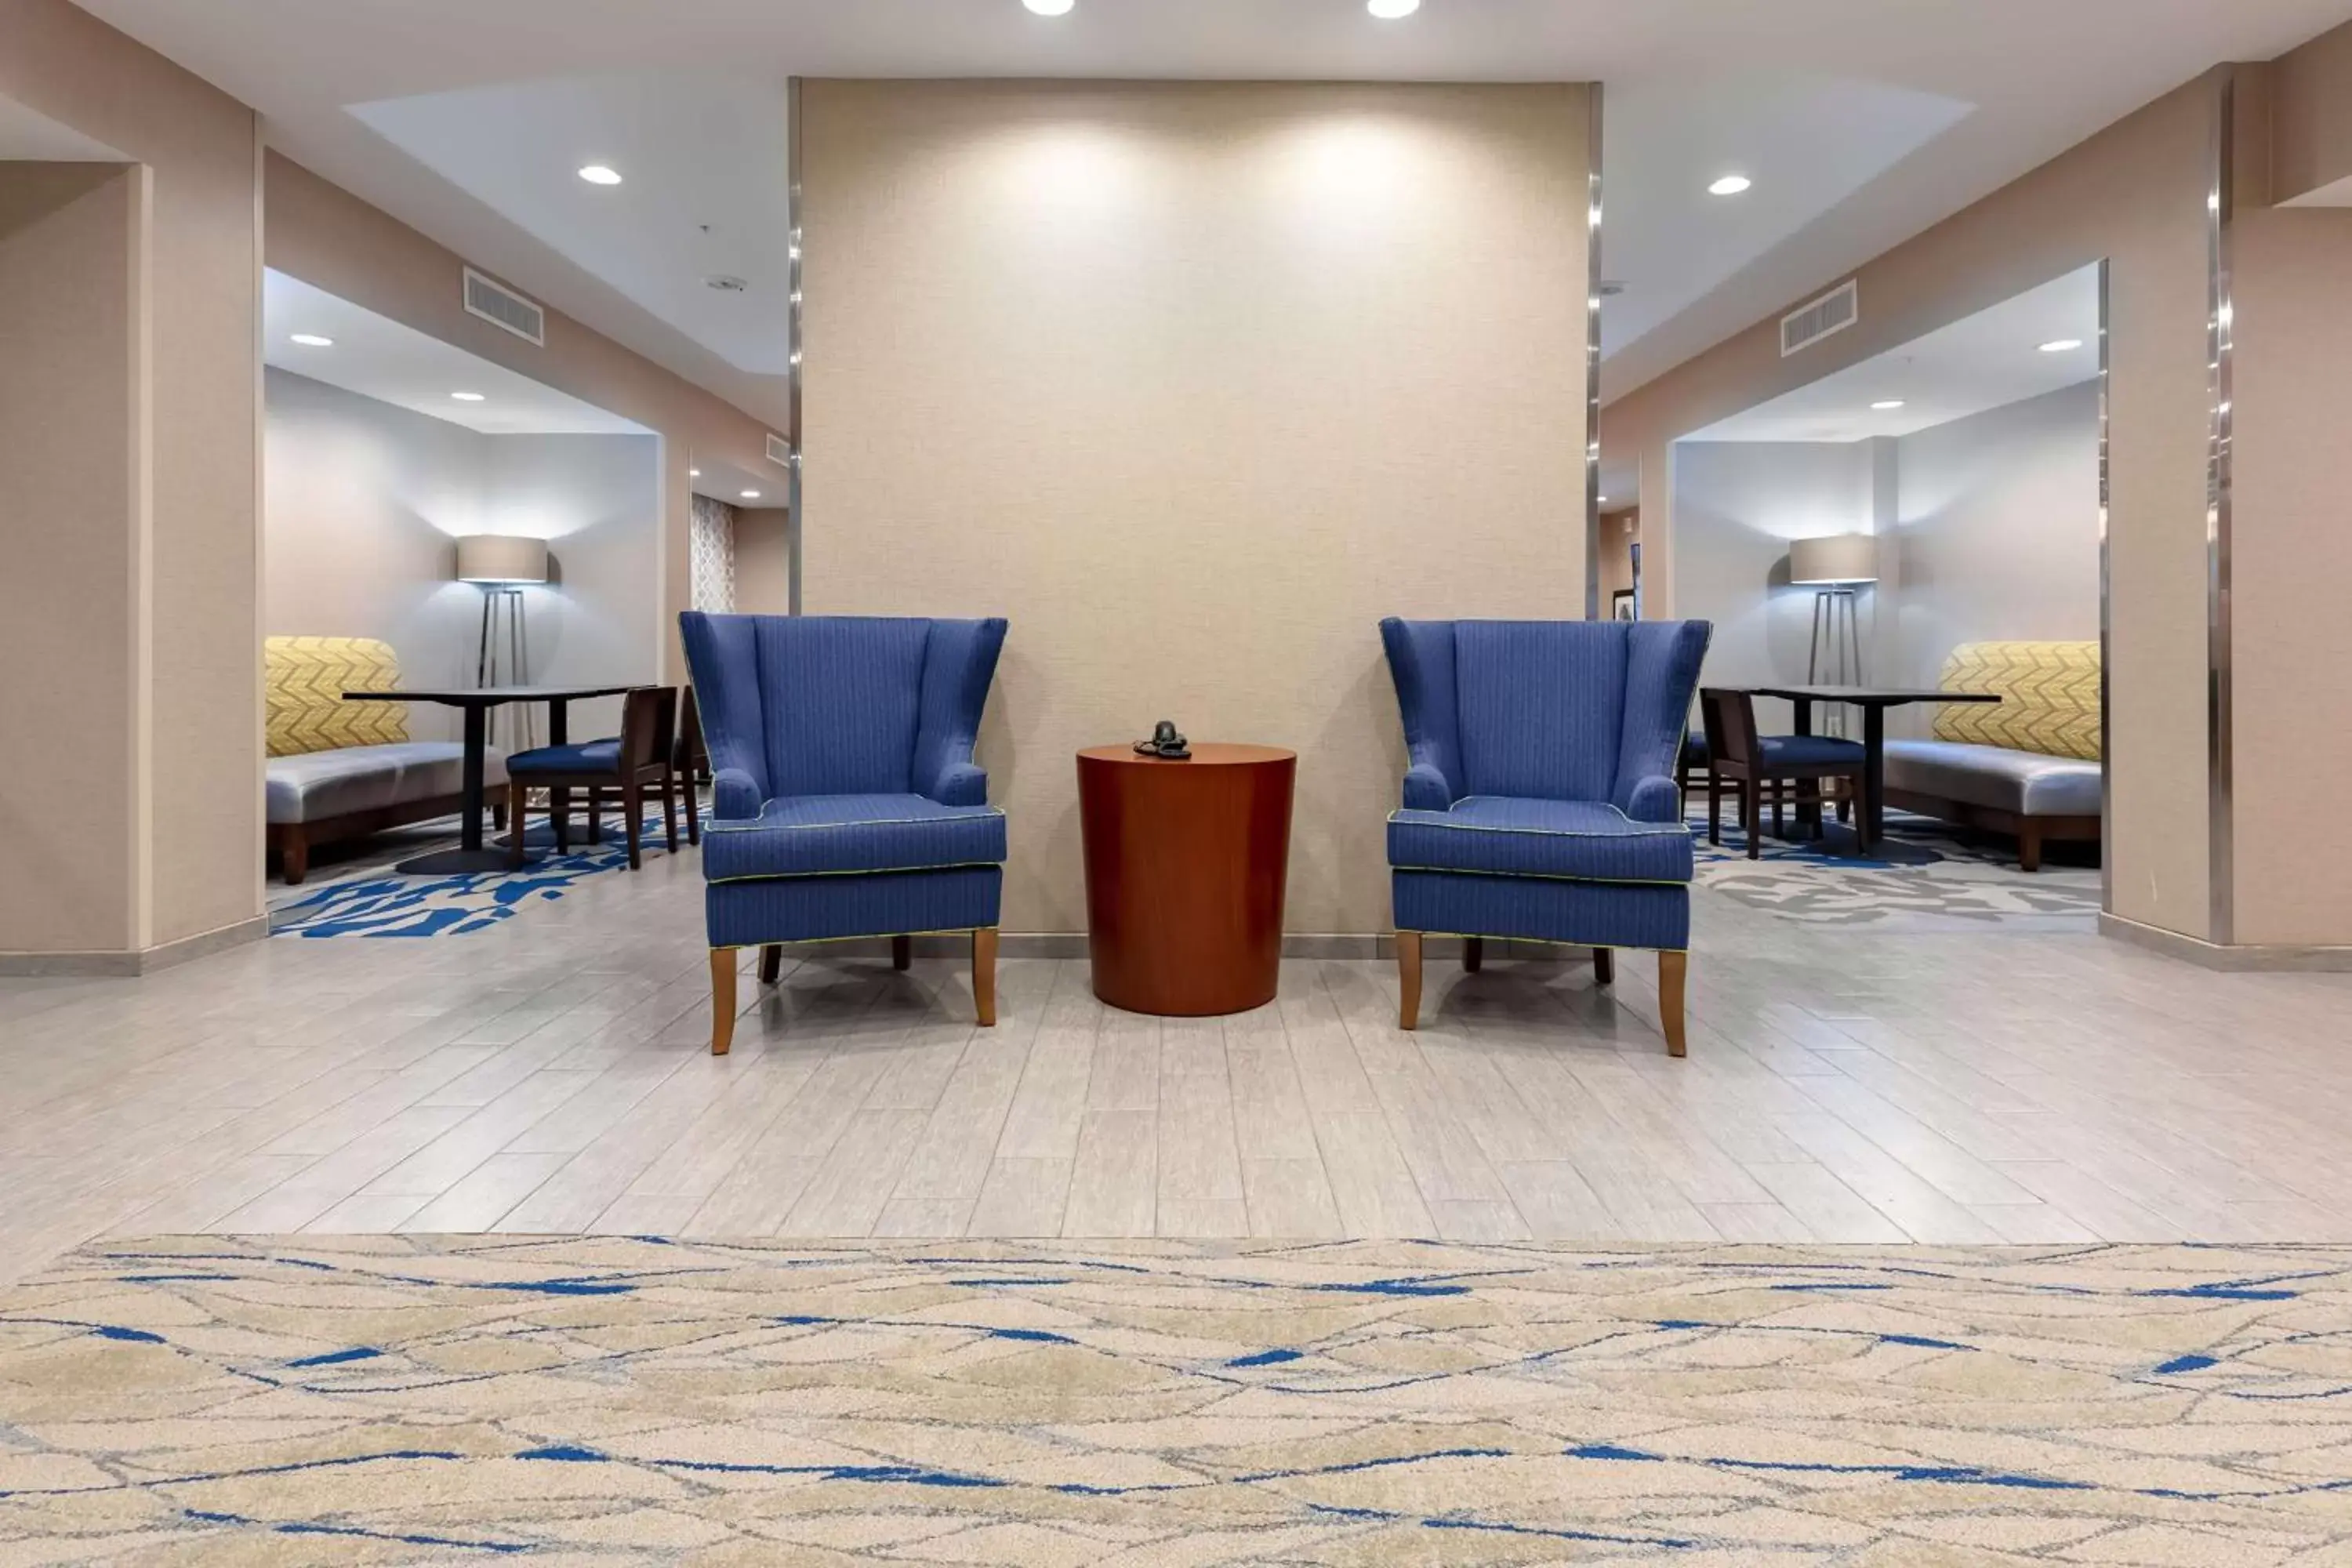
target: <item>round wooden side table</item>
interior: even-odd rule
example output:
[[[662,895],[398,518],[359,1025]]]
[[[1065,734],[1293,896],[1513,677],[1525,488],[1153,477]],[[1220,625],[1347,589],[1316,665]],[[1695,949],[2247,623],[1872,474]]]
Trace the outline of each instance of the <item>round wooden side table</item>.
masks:
[[[1266,746],[1202,743],[1186,762],[1140,756],[1128,745],[1086,749],[1077,757],[1094,989],[1098,998],[1125,1011],[1193,1017],[1244,1012],[1273,1000],[1278,985],[1296,752]]]

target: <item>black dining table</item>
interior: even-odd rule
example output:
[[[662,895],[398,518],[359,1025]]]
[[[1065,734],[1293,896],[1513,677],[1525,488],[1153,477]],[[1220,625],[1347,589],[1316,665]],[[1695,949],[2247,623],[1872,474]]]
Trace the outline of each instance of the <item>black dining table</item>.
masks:
[[[395,865],[399,873],[417,875],[455,875],[506,869],[507,853],[485,846],[481,822],[486,805],[485,773],[488,711],[509,704],[548,703],[550,745],[568,744],[568,706],[572,701],[622,695],[643,688],[643,683],[586,686],[507,686],[454,689],[352,689],[342,692],[344,700],[437,704],[460,709],[465,719],[460,847],[415,857]]]
[[[1892,708],[1918,704],[1998,704],[2001,700],[1997,694],[1934,689],[1842,685],[1788,684],[1736,687],[1751,697],[1768,697],[1789,700],[1794,709],[1794,733],[1804,737],[1813,734],[1813,706],[1821,702],[1847,704],[1862,710],[1865,768],[1855,812],[1854,847],[1859,853],[1898,861],[1927,859],[1884,844],[1884,762],[1885,713]],[[1800,826],[1809,831],[1820,826],[1821,805],[1818,795],[1812,801],[1798,803]]]

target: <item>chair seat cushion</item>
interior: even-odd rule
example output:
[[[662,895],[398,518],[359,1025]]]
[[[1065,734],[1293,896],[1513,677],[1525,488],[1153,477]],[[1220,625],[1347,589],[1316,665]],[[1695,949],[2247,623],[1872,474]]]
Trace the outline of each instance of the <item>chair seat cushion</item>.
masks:
[[[1446,811],[1399,810],[1389,817],[1389,856],[1393,868],[1637,883],[1687,883],[1693,877],[1694,854],[1689,832],[1682,823],[1634,822],[1609,804],[1471,795]]]
[[[2097,816],[2101,812],[2103,764],[2095,762],[1977,743],[1930,740],[1896,740],[1885,744],[1885,774],[1887,788],[2025,816]]]
[[[459,795],[463,788],[464,747],[457,742],[406,742],[332,749],[269,758],[266,765],[267,819],[273,824],[311,823],[351,814]],[[502,752],[486,750],[484,773],[486,786],[505,784],[508,775]]]
[[[713,881],[1003,864],[1008,853],[1004,813],[992,806],[949,806],[915,795],[856,795],[788,797],[768,801],[758,819],[714,821],[705,828],[703,858],[706,877]]]
[[[1861,742],[1832,737],[1807,735],[1759,737],[1759,743],[1764,763],[1769,767],[1791,767],[1813,765],[1860,768],[1865,761],[1865,748]]]
[[[584,742],[540,748],[515,753],[507,759],[508,771],[512,774],[605,773],[618,773],[620,745],[618,737]]]

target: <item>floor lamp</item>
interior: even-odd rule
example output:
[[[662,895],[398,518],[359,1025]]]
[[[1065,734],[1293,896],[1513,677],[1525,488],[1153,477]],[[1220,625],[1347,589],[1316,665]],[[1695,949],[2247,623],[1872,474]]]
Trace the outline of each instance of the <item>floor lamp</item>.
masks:
[[[1861,685],[1866,680],[1858,628],[1858,590],[1877,581],[1877,538],[1867,534],[1845,534],[1792,541],[1790,555],[1790,583],[1816,588],[1807,684]],[[1843,732],[1843,709],[1836,710],[1838,731]]]
[[[475,535],[457,539],[457,580],[482,587],[483,604],[478,650],[477,688],[528,683],[528,646],[522,587],[548,583],[548,550],[544,540],[520,536]],[[524,747],[533,743],[533,720],[529,706],[525,704],[520,721]],[[496,743],[499,711],[494,709],[489,715],[491,742]]]

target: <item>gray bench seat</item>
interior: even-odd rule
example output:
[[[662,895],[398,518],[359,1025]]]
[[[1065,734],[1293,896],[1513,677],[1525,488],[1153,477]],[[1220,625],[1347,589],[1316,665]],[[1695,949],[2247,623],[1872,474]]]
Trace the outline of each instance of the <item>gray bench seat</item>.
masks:
[[[286,882],[298,885],[306,876],[310,845],[454,814],[463,806],[464,747],[457,742],[404,742],[318,751],[268,758],[266,764],[266,804],[271,843],[280,852]],[[500,791],[509,778],[503,752],[487,750],[483,767],[486,791]]]
[[[2103,771],[2101,763],[1988,744],[1935,740],[1895,740],[1885,743],[1885,794],[1890,805],[2018,837],[2021,868],[2038,870],[2044,837],[2095,841],[2100,835]]]
[[[2103,768],[2100,763],[1981,744],[1929,740],[1889,740],[1885,745],[1885,777],[1888,789],[1942,798],[2020,816],[2096,816],[2101,809]]]
[[[457,795],[462,793],[464,748],[460,743],[412,742],[329,750],[267,760],[267,820],[273,824],[309,823]],[[493,748],[485,753],[485,787],[502,785],[508,781],[503,754]]]

